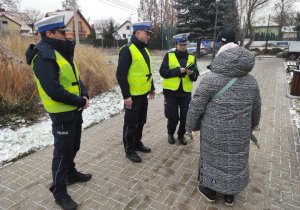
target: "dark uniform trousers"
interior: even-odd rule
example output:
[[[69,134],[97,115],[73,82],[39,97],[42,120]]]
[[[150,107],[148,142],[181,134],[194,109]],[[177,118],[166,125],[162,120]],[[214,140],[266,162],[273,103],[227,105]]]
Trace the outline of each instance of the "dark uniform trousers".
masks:
[[[178,132],[177,131],[178,136],[183,136],[186,132],[185,128],[186,122],[186,118],[190,101],[191,101],[191,94],[187,94],[183,96],[165,96],[165,100],[164,104],[165,108],[165,116],[168,120],[167,124],[168,134],[172,134],[172,136],[175,132],[179,120],[180,122]]]
[[[123,141],[126,154],[130,154],[136,150],[136,148],[143,146],[143,144],[141,141],[143,128],[147,118],[148,100],[147,95],[142,95],[140,96],[132,96],[132,101],[133,103],[131,109],[125,108],[124,124],[123,129]]]
[[[77,171],[75,167],[74,159],[80,147],[82,126],[82,111],[75,111],[53,114],[49,114],[52,121],[52,132],[54,136],[54,147],[52,165],[52,173],[53,181],[50,190],[53,194],[55,199],[59,199],[67,195],[67,189],[66,185],[67,177],[73,177]]]

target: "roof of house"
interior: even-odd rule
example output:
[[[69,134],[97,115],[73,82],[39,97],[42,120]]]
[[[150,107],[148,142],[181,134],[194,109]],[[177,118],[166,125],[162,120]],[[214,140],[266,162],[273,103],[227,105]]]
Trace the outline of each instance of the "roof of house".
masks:
[[[278,28],[278,25],[268,25],[270,26],[266,25],[257,25],[256,27],[256,25],[252,27],[257,28],[269,28],[267,27],[272,28]]]
[[[8,11],[0,11],[0,16],[4,16],[21,26],[21,30],[24,31],[30,31],[31,29],[30,24],[32,24],[32,19],[25,13],[16,12]]]
[[[21,24],[8,15],[6,14],[1,14],[0,12],[0,17],[5,17],[15,23],[21,26]]]
[[[296,33],[295,28],[295,26],[283,26],[281,31],[287,33]]]
[[[72,20],[74,16],[74,12],[70,10],[57,10],[59,11],[51,12],[46,13],[46,17],[52,16],[55,15],[65,15],[65,22],[67,26],[71,20],[72,22]],[[91,29],[91,27],[87,20],[84,17],[80,11],[81,10],[77,10],[77,12],[87,25],[88,25],[89,29]]]
[[[128,20],[127,20],[117,28],[119,29],[125,25],[126,23],[133,24]]]

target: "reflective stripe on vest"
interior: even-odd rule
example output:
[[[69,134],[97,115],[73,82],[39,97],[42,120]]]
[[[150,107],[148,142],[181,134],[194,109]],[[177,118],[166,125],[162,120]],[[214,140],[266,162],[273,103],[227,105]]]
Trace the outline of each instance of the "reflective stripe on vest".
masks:
[[[178,90],[180,83],[181,78],[179,77],[174,77],[170,78],[164,78],[162,83],[163,89],[166,89],[174,91]],[[173,69],[180,67],[180,64],[174,52],[172,52],[168,54],[168,59],[170,72]],[[191,92],[192,90],[192,82],[187,74],[186,76],[182,78],[183,90],[186,92]],[[195,58],[193,55],[188,55],[188,60],[186,66],[186,67],[190,65],[194,64]]]
[[[75,76],[73,71],[72,67],[67,60],[56,51],[55,50],[56,60],[56,61],[59,67],[59,82],[60,84],[65,90],[78,96],[80,96],[80,91],[78,79],[79,79],[79,72],[75,63],[74,61],[74,65],[76,74]],[[34,74],[34,79],[35,79],[40,97],[46,111],[50,113],[57,113],[70,111],[74,110],[78,108],[77,106],[68,105],[63,103],[52,100],[50,96],[47,95],[47,94],[42,87],[38,78]],[[36,57],[35,55],[35,57],[32,61],[32,69],[34,66],[34,61]]]
[[[129,47],[132,57],[132,62],[128,72],[127,80],[128,79],[130,94],[134,96],[142,95],[148,93],[151,89],[152,75],[151,77],[152,71],[152,62],[149,51],[145,48],[146,51],[149,57],[150,63],[150,72],[148,66],[143,56],[137,47],[132,43],[131,43]]]

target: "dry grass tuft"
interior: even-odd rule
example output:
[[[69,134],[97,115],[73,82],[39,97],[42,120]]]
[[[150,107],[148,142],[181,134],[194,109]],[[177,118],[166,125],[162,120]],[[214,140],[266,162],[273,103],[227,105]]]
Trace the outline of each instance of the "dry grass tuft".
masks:
[[[117,81],[116,78],[116,66],[114,65],[108,64],[108,60],[106,56],[101,49],[96,48],[89,46],[77,46],[76,49],[75,60],[78,67],[80,71],[82,81],[84,82],[89,92],[90,96],[94,96],[107,91],[111,89],[115,86]]]
[[[16,102],[22,98],[32,98],[35,93],[34,88],[31,68],[26,64],[24,56],[25,49],[28,45],[33,39],[24,38],[12,36],[5,35],[0,37],[0,76],[1,80],[0,87],[0,93],[5,101],[12,103]]]

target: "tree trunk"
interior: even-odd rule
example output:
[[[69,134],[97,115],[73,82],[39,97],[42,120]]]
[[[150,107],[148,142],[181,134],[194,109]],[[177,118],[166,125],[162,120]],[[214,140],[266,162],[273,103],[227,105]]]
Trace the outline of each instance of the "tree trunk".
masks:
[[[254,30],[252,26],[251,19],[251,12],[248,12],[247,17],[247,31],[249,31],[249,40],[247,44],[245,44],[245,48],[248,49],[249,49],[253,42],[254,38]]]
[[[278,28],[278,40],[281,41],[283,40],[283,35],[282,30],[283,26],[281,25],[279,25]]]

